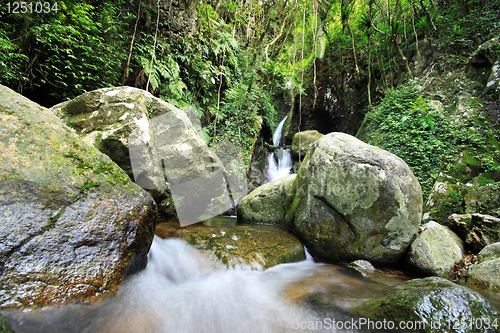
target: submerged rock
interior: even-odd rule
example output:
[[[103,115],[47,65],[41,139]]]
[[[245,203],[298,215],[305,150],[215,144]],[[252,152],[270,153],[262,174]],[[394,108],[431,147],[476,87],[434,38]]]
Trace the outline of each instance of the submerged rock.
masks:
[[[207,226],[198,224],[180,228],[176,225],[161,224],[157,236],[163,238],[174,237],[183,239],[211,257],[213,261],[229,267],[244,266],[259,270],[264,269],[283,263],[300,261],[305,259],[305,253],[302,245],[295,236],[281,229],[268,226],[264,228],[252,225],[234,226]]]
[[[486,246],[500,241],[500,219],[489,215],[479,214],[451,214],[448,219],[448,226],[458,234],[463,239],[465,239],[466,244],[471,247],[474,251],[479,252]]]
[[[457,285],[445,279],[438,277],[430,277],[422,279],[413,279],[391,289],[386,295],[371,303],[364,312],[370,317],[377,320],[392,321],[396,323],[403,323],[409,331],[428,332],[457,332],[461,333],[476,332],[496,332],[499,325],[499,312],[480,294],[466,287]]]
[[[247,195],[239,204],[237,210],[237,216],[239,222],[255,224],[279,225],[283,219],[285,210],[285,205],[287,194],[297,174],[293,174],[262,185]]]
[[[0,149],[2,158],[0,165],[0,308],[44,305],[94,297],[114,291],[120,283],[127,268],[138,269],[145,263],[146,255],[152,240],[156,219],[156,207],[150,195],[132,182],[122,170],[106,156],[85,143],[49,110],[41,107],[6,87],[0,86]]]
[[[461,262],[463,255],[463,242],[459,237],[448,228],[433,221],[430,221],[422,227],[420,233],[410,246],[407,256],[408,261],[417,269],[423,273],[428,274],[435,275],[446,278],[452,278],[454,274],[454,265]]]
[[[398,261],[416,235],[422,216],[422,196],[420,184],[407,165],[398,157],[381,149],[367,144],[349,135],[341,133],[329,133],[313,143],[301,166],[287,197],[285,223],[317,259],[329,261],[349,261],[359,259],[365,259],[375,263],[392,263]]]

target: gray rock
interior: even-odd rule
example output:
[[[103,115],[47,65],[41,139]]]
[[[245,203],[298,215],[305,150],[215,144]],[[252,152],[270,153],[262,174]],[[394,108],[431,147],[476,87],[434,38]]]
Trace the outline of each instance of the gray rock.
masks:
[[[115,291],[131,263],[136,269],[145,263],[146,255],[152,240],[156,219],[156,207],[150,195],[132,182],[122,170],[106,156],[85,143],[49,110],[41,107],[6,87],[0,86],[0,150],[2,155],[0,167],[0,307],[20,307],[61,303],[76,299],[86,299]]]
[[[471,249],[477,252],[481,251],[486,246],[500,241],[500,219],[489,215],[481,214],[451,214],[448,219],[448,226],[458,234],[463,239],[465,239],[466,244],[471,247]]]
[[[421,228],[418,236],[412,243],[407,254],[407,260],[417,269],[424,273],[438,276],[446,278],[452,278],[454,274],[454,265],[461,262],[463,255],[463,242],[459,237],[448,228],[433,221],[430,221]]]
[[[364,313],[374,319],[392,321],[397,323],[416,324],[421,323],[419,327],[412,327],[409,331],[432,332],[458,332],[462,333],[475,332],[498,332],[489,324],[498,323],[498,311],[480,294],[464,286],[460,286],[440,277],[429,277],[422,279],[413,279],[391,289],[386,295],[372,303],[370,308]],[[476,323],[482,323],[482,329],[474,329],[480,325],[471,328],[469,322]]]
[[[496,243],[485,246],[477,255],[477,260],[479,263],[483,262],[500,258],[500,243]]]
[[[316,258],[329,261],[349,261],[359,259],[365,259],[375,263],[390,263],[398,261],[416,235],[422,216],[422,196],[420,184],[407,165],[398,157],[381,149],[367,144],[349,135],[342,133],[331,133],[314,142],[301,165],[297,176],[288,194],[284,224],[292,229],[297,236]]]
[[[276,225],[280,225],[283,219],[285,210],[285,205],[287,194],[292,184],[296,177],[296,174],[290,175],[265,184],[259,187],[247,195],[238,205],[237,212],[238,221],[245,223]]]
[[[500,292],[500,258],[482,262],[478,264],[469,266],[469,269],[465,273],[461,282],[468,286],[474,287],[487,290],[492,290],[496,292]]]
[[[161,214],[167,217],[176,217],[178,213],[181,220],[202,220],[201,215],[217,215],[228,209],[225,205],[229,199],[227,176],[230,180],[232,199],[237,202],[246,194],[245,170],[231,165],[232,173],[228,175],[220,159],[199,136],[190,119],[183,111],[155,97],[148,92],[130,87],[117,87],[100,89],[86,93],[72,100],[55,106],[51,109],[81,136],[87,142],[106,154],[122,168],[139,185],[151,192],[159,206]],[[234,158],[237,154],[231,151],[228,155],[233,163],[241,165],[243,161]],[[222,152],[228,151],[227,145],[220,144],[218,148]],[[218,203],[222,208],[217,207]]]

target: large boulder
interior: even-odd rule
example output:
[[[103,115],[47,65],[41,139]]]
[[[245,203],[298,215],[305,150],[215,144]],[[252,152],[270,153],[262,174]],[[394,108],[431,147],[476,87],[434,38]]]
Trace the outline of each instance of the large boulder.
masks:
[[[290,227],[316,258],[329,261],[350,261],[358,259],[365,259],[375,263],[392,263],[398,261],[416,235],[422,216],[422,197],[421,188],[418,181],[404,161],[392,154],[379,148],[369,145],[349,135],[342,133],[330,133],[317,140],[311,147],[301,166],[287,198],[286,213],[284,224]]]
[[[211,215],[208,211],[218,214],[229,208],[224,205],[230,199],[225,169],[220,159],[199,136],[190,118],[183,111],[143,90],[130,87],[102,88],[83,94],[72,100],[54,106],[52,110],[81,136],[87,142],[106,154],[122,168],[138,184],[152,194],[159,206],[160,214],[166,217],[176,217],[177,213],[182,222],[191,219],[195,222],[202,220],[201,215]],[[231,185],[232,198],[235,202],[246,194],[245,172],[240,172],[237,167],[231,166],[235,172],[231,174]],[[229,144],[218,146],[220,152],[227,152],[228,156],[237,156]],[[220,202],[223,208],[215,207]],[[195,116],[192,121],[200,121]],[[233,157],[230,161],[239,161]]]
[[[132,182],[122,170],[106,156],[84,142],[49,110],[39,106],[8,88],[0,86],[0,273],[0,308],[44,305],[97,296],[114,291],[120,283],[128,267],[139,267],[144,264],[153,236],[156,219],[156,206],[150,195]]]
[[[479,252],[486,246],[500,241],[500,219],[489,215],[481,214],[453,214],[448,217],[447,225],[460,236],[473,251]]]
[[[247,195],[238,205],[237,212],[238,221],[245,223],[258,224],[279,225],[283,219],[285,210],[285,205],[287,194],[297,174],[293,174],[265,184],[259,187]]]
[[[408,261],[417,269],[423,273],[428,274],[435,275],[446,278],[450,278],[454,277],[454,265],[460,263],[463,257],[463,241],[454,233],[448,228],[433,221],[431,221],[420,228],[420,233],[410,246],[407,256]]]
[[[413,332],[458,332],[462,333],[475,332],[497,332],[499,312],[480,294],[466,287],[458,285],[440,277],[429,277],[422,279],[413,279],[393,288],[384,296],[370,304],[364,314],[376,320],[382,320],[388,323],[392,323],[392,328],[401,328]]]

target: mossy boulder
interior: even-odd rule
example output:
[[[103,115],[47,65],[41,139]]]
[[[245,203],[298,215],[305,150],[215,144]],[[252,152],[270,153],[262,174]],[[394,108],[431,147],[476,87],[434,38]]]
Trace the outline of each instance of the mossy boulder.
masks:
[[[446,278],[452,278],[454,275],[454,265],[460,263],[463,257],[463,253],[464,249],[463,242],[460,238],[447,227],[440,225],[432,220],[420,228],[418,237],[412,243],[406,256],[410,264],[420,272],[426,274],[435,275]]]
[[[49,110],[39,106],[8,88],[0,85],[0,150],[2,155],[0,170],[0,308],[45,305],[95,297],[115,291],[123,278],[127,267],[139,267],[145,263],[147,252],[152,241],[156,218],[156,206],[150,195],[132,182],[126,174],[111,160],[93,147],[84,142]]]
[[[451,214],[446,224],[461,237],[471,249],[478,253],[480,251],[486,246],[500,241],[500,219],[489,215],[481,214]]]
[[[262,185],[247,195],[239,204],[237,210],[237,216],[239,222],[255,224],[280,225],[284,217],[285,209],[285,205],[287,194],[296,176],[297,175],[293,174]]]
[[[477,255],[477,259],[478,263],[500,258],[500,242],[488,245],[481,250]]]
[[[242,266],[257,270],[265,269],[281,263],[296,262],[306,259],[303,246],[294,235],[276,227],[269,227],[264,228],[252,225],[222,226],[191,225],[183,228],[170,224],[162,225],[157,234],[160,238],[174,237],[183,239],[201,251],[205,253],[216,263],[229,267]]]
[[[420,184],[404,161],[392,154],[379,148],[369,145],[349,135],[342,133],[331,133],[314,142],[302,163],[296,178],[288,194],[284,222],[305,245],[315,258],[333,262],[363,259],[376,263],[392,263],[398,261],[416,235],[422,216],[422,194]]]
[[[377,320],[384,320],[416,325],[412,327],[407,326],[411,331],[426,332],[458,332],[462,333],[475,332],[497,332],[496,328],[490,325],[494,323],[498,324],[499,319],[499,312],[485,298],[478,293],[466,287],[458,285],[439,277],[429,277],[422,279],[413,279],[393,288],[384,296],[374,301],[363,311],[365,315]],[[469,325],[470,322],[475,323],[482,322],[482,327]]]
[[[297,132],[293,137],[291,148],[292,154],[298,155],[305,156],[311,145],[315,141],[324,135],[315,130],[306,130],[308,131]]]
[[[71,127],[88,143],[94,146],[113,160],[139,185],[151,193],[158,205],[160,214],[166,217],[177,217],[180,208],[182,215],[202,215],[204,209],[211,205],[210,211],[215,209],[213,198],[200,188],[210,188],[210,193],[215,197],[229,198],[226,176],[226,170],[218,157],[199,136],[190,119],[183,111],[143,90],[131,87],[102,88],[83,94],[74,99],[54,106],[52,110]],[[238,172],[239,168],[233,168],[235,172],[232,178],[243,179],[239,184],[244,184],[245,190],[240,192],[236,186],[232,186],[233,198],[246,196],[245,172]],[[222,213],[223,208],[214,215]],[[174,190],[174,199],[170,194]],[[221,151],[228,150],[222,147]]]
[[[469,266],[468,270],[464,274],[460,281],[461,283],[471,287],[498,292],[500,292],[500,258],[495,258],[497,259],[487,260],[477,264]]]

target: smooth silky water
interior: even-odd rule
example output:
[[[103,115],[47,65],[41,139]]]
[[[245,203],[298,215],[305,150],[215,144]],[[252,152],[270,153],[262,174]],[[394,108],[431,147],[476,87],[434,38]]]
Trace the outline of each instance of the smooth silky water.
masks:
[[[314,327],[321,328],[319,322],[328,323],[332,320],[349,320],[356,315],[355,310],[360,303],[380,296],[391,287],[408,279],[399,275],[379,274],[373,281],[348,271],[342,266],[315,263],[311,260],[274,266],[264,271],[257,271],[242,267],[230,268],[217,267],[202,253],[180,239],[161,239],[155,236],[148,258],[148,263],[145,269],[126,280],[113,298],[90,305],[80,304],[24,312],[20,311],[3,312],[17,333],[51,332],[79,332],[148,333],[165,332],[180,333],[197,332],[226,333],[235,332],[276,332],[336,331],[332,329],[303,329],[314,323]],[[236,219],[218,217],[204,222],[208,225],[236,226]],[[254,226],[260,229],[267,226]]]

